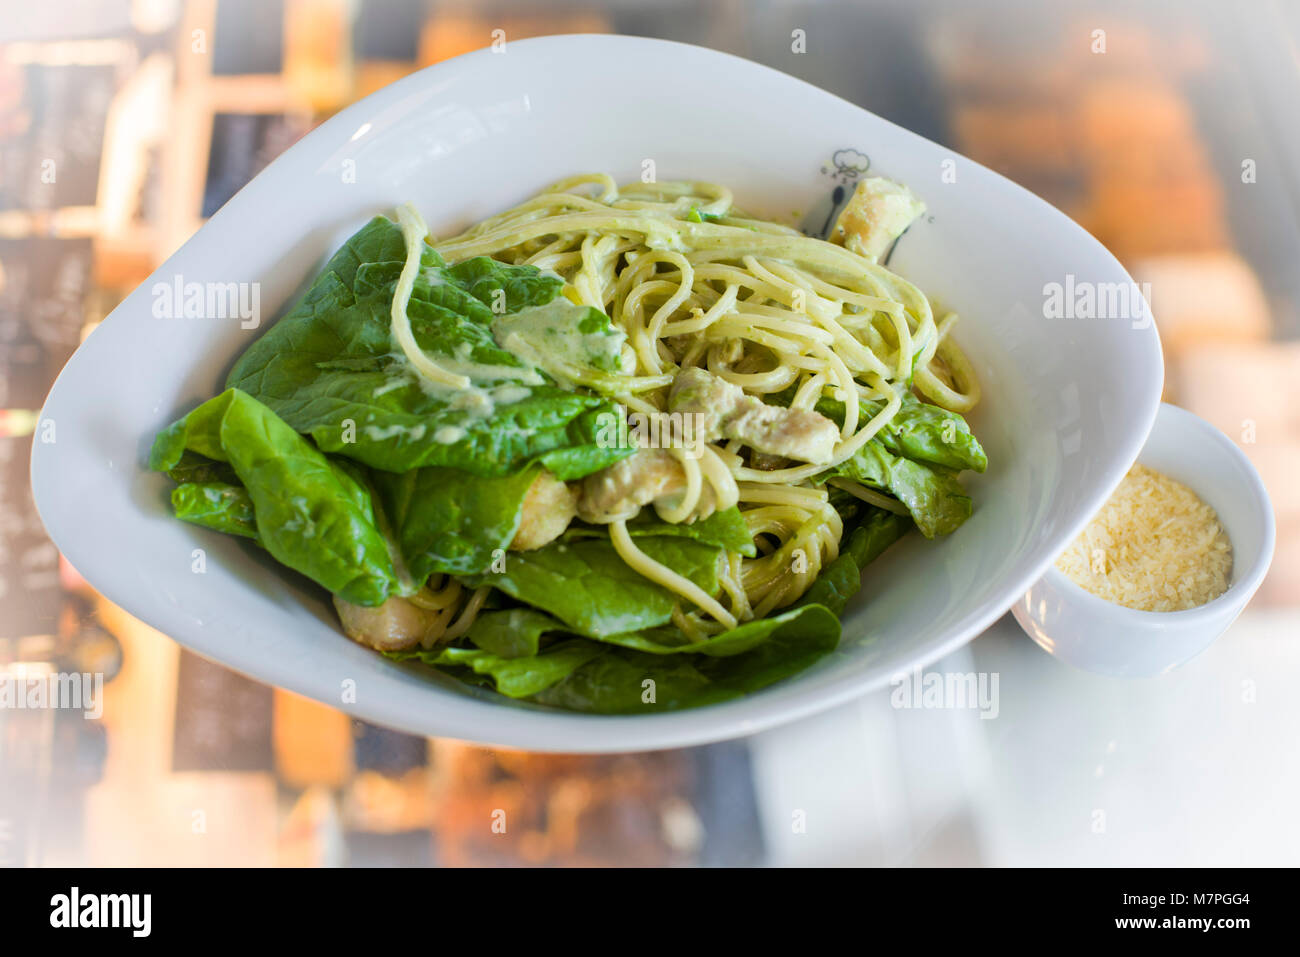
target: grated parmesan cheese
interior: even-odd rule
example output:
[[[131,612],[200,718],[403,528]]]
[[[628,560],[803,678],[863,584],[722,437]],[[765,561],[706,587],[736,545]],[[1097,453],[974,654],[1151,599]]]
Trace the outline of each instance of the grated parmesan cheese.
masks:
[[[1059,570],[1082,588],[1108,601],[1134,609],[1159,612],[1185,610],[1205,604],[1227,590],[1232,568],[1232,546],[1214,510],[1185,485],[1143,465],[1135,465],[1103,508],[1055,564]]]

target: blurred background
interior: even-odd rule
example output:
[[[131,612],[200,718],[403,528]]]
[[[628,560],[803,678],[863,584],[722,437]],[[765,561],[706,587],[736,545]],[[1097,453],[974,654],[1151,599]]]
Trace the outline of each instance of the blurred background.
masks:
[[[1290,679],[1300,672],[1300,125],[1300,4],[1289,2],[1023,2],[798,0],[462,2],[451,0],[0,0],[0,672],[80,671],[105,675],[104,715],[0,709],[0,864],[189,865],[551,864],[1294,864],[1300,860],[1300,827],[1294,818],[1300,710]],[[592,758],[495,751],[398,734],[249,680],[194,656],[94,594],[45,537],[27,488],[28,451],[42,401],[60,368],[93,327],[270,160],[337,110],[412,71],[489,44],[498,29],[510,40],[551,33],[604,32],[669,38],[729,51],[803,78],[1001,172],[1057,205],[1106,244],[1150,291],[1167,361],[1166,397],[1208,419],[1240,444],[1262,473],[1278,513],[1278,550],[1270,575],[1246,614],[1208,653],[1155,681],[1113,681],[1076,672],[1035,648],[1008,617],[934,670],[1000,674],[999,714],[891,708],[887,691],[796,725],[732,743],[673,752]],[[792,51],[793,30],[806,31],[807,53]]]

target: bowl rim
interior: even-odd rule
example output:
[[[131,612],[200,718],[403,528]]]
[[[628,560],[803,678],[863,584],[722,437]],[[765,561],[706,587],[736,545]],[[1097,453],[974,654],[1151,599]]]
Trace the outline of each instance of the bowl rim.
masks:
[[[1058,569],[1054,560],[1042,579],[1063,594],[1082,614],[1127,619],[1134,629],[1145,630],[1156,626],[1164,630],[1196,627],[1206,620],[1244,606],[1256,592],[1270,566],[1275,546],[1276,520],[1270,497],[1257,469],[1237,444],[1211,423],[1186,409],[1168,402],[1161,402],[1151,433],[1177,420],[1178,426],[1201,437],[1206,444],[1228,452],[1247,477],[1242,487],[1263,518],[1264,534],[1246,572],[1238,574],[1222,593],[1204,604],[1192,608],[1165,612],[1132,608],[1105,599],[1085,589]],[[1233,546],[1234,573],[1239,569],[1237,547],[1225,522],[1218,517]],[[1178,482],[1186,484],[1181,476],[1162,473]],[[1142,464],[1140,452],[1133,465]]]

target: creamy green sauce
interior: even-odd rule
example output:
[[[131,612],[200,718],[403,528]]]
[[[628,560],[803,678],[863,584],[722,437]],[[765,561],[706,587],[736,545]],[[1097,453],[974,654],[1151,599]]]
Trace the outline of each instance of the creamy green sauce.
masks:
[[[372,391],[372,397],[377,398],[389,392],[394,391],[407,385],[412,384],[413,380],[408,375],[394,375],[386,382]]]
[[[383,427],[372,425],[365,425],[364,430],[367,437],[373,441],[380,442],[405,434],[410,441],[418,441],[423,438],[426,431],[425,425],[419,424],[412,426],[405,426],[398,424]]]
[[[421,374],[401,348],[394,348],[390,376],[372,391],[374,398],[409,385],[417,385],[425,394],[444,403],[448,411],[461,413],[457,423],[440,426],[431,436],[440,445],[459,442],[476,422],[490,418],[498,408],[520,402],[532,395],[532,387],[545,384],[544,372],[566,389],[581,385],[584,371],[620,371],[627,336],[620,330],[612,330],[586,307],[559,296],[552,302],[496,318],[490,328],[497,344],[522,362],[520,366],[473,362],[471,343],[457,344],[452,356],[438,355],[435,362],[441,372],[468,378],[469,385],[461,389]],[[365,434],[374,441],[384,441],[407,431],[414,442],[425,436],[425,426],[379,428],[367,425]]]
[[[622,348],[627,336],[621,331],[602,327],[586,331],[581,327],[591,314],[585,306],[576,305],[562,296],[547,304],[528,308],[514,314],[499,317],[492,322],[493,335],[499,345],[531,366],[541,368],[560,383],[572,387],[577,384],[583,370],[614,370],[620,368]]]
[[[491,393],[493,400],[499,405],[513,404],[528,398],[532,391],[529,387],[515,385],[497,387]]]

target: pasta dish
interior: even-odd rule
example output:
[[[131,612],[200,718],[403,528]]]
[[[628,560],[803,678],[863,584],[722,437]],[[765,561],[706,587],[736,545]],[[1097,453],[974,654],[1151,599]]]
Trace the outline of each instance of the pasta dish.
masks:
[[[878,177],[862,178],[825,239],[745,214],[724,186],[703,182],[616,183],[607,174],[575,175],[453,237],[435,238],[412,205],[369,222],[332,257],[301,299],[236,361],[223,392],[158,434],[149,464],[173,477],[172,507],[179,518],[248,539],[330,592],[346,635],[395,659],[421,662],[469,684],[546,705],[598,713],[635,713],[707,704],[756,690],[810,665],[839,643],[839,617],[868,564],[913,526],[927,539],[949,534],[972,513],[958,473],[985,470],[986,457],[963,416],[979,402],[978,377],[951,335],[956,315],[936,312],[926,294],[879,262],[925,207],[906,187]]]

